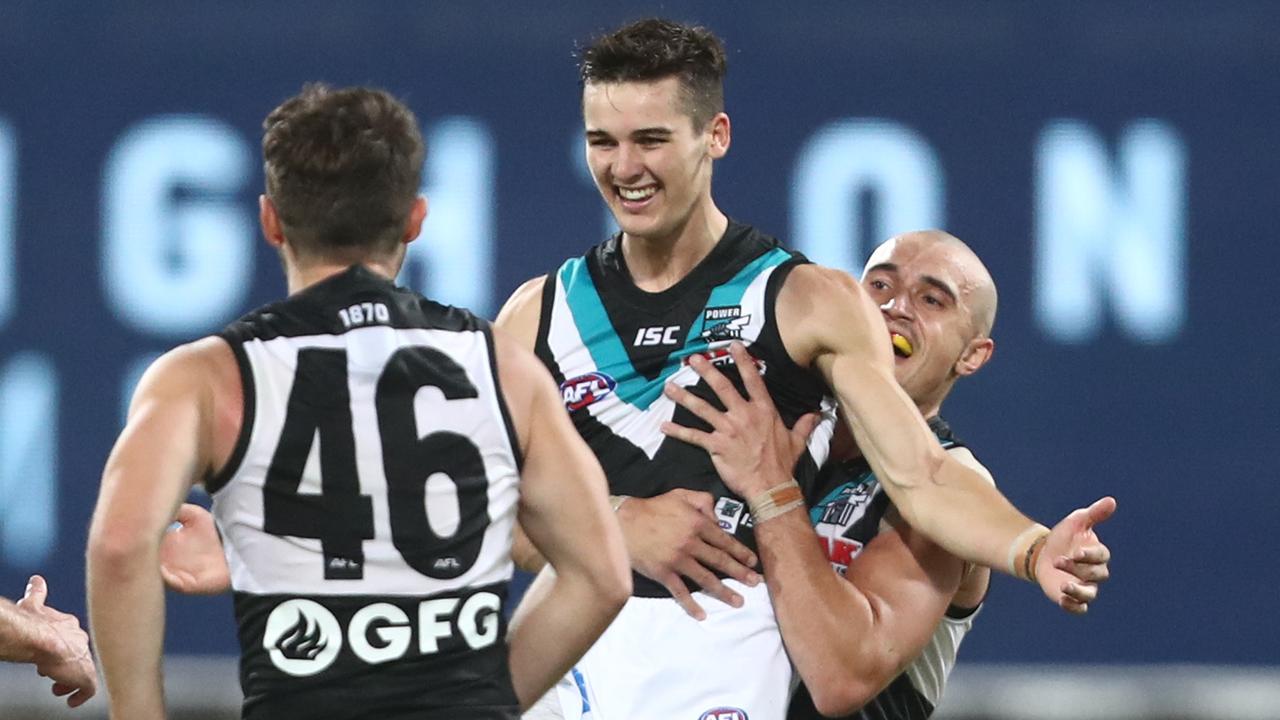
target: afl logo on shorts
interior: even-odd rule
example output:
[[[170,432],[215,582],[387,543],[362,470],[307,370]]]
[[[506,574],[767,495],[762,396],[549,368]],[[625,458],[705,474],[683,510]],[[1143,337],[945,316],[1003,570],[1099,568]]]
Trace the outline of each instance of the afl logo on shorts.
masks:
[[[607,374],[595,371],[566,380],[560,386],[562,398],[568,410],[575,411],[586,407],[612,393],[616,387],[616,381]]]
[[[267,650],[273,664],[283,672],[296,677],[303,677],[316,674],[328,668],[334,661],[342,646],[342,632],[339,622],[328,609],[316,602],[304,599],[292,599],[278,605],[268,617],[263,638],[263,647]]]
[[[707,711],[700,715],[698,720],[748,720],[747,713],[741,709],[729,707],[719,707]]]

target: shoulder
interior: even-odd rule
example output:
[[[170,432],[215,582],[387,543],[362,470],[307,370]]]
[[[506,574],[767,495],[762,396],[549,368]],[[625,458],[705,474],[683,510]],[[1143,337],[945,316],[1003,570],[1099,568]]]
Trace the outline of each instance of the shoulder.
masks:
[[[495,321],[495,326],[502,329],[525,348],[531,349],[535,346],[538,328],[541,318],[542,295],[550,276],[544,275],[525,281],[515,290],[504,304]]]
[[[884,325],[880,313],[856,279],[847,272],[810,263],[797,265],[788,275],[778,295],[775,311],[783,341],[792,357],[803,366],[821,354],[840,350],[844,347],[877,346],[884,343],[865,343],[873,330]]]
[[[144,375],[140,386],[178,387],[196,389],[208,382],[213,381],[228,372],[238,372],[235,356],[228,342],[217,336],[209,336],[174,348],[162,355],[153,362]]]

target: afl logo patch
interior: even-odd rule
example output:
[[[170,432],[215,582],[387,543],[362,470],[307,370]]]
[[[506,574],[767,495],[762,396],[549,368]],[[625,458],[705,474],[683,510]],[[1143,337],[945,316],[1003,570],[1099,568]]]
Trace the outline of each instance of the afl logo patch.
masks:
[[[741,709],[730,707],[719,707],[707,711],[700,715],[698,720],[748,720],[747,713]]]
[[[559,385],[563,401],[568,410],[574,411],[584,408],[601,399],[611,394],[616,389],[616,381],[607,374],[596,371],[575,377],[567,380]]]
[[[285,673],[297,677],[314,675],[328,668],[334,661],[342,646],[342,632],[339,622],[328,609],[316,602],[304,599],[293,599],[282,603],[273,610],[267,620],[263,638],[263,647],[267,650],[273,665]]]

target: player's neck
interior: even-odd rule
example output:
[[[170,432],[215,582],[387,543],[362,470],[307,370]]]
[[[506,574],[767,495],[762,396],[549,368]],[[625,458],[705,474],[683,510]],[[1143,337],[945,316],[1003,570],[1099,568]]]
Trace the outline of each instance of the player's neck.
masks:
[[[661,237],[643,237],[624,234],[622,245],[623,256],[633,281],[637,287],[648,292],[660,292],[673,286],[685,277],[711,252],[727,230],[728,218],[708,199],[700,208],[696,208],[687,221],[672,233]]]
[[[360,264],[372,272],[393,281],[399,271],[399,263],[370,259],[366,259],[356,263],[351,263],[324,261],[315,261],[304,264],[287,264],[286,271],[288,293],[292,295],[347,270],[354,264]]]

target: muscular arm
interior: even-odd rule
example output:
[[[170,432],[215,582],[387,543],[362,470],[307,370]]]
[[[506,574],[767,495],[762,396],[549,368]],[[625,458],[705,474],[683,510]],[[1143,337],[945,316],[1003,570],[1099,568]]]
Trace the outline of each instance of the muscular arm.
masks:
[[[1081,611],[1096,590],[1072,584],[1069,574],[1059,569],[1059,554],[1039,552],[1045,546],[1037,541],[1048,532],[1027,518],[977,472],[947,455],[936,441],[911,400],[895,381],[888,332],[878,310],[851,276],[811,264],[795,269],[784,286],[776,308],[786,350],[801,364],[817,368],[835,392],[858,443],[887,492],[908,523],[962,559],[1027,578],[1023,558],[1032,553],[1031,569],[1047,596],[1069,610]],[[1084,551],[1067,540],[1071,532],[1063,531],[1061,541],[1050,542],[1054,550]],[[1092,516],[1104,519],[1111,511],[1090,509]]]
[[[556,571],[547,589],[525,599],[511,624],[509,661],[514,685],[522,707],[526,709],[572,667],[613,619],[631,593],[631,580],[622,536],[608,505],[606,483],[598,463],[572,427],[549,375],[534,356],[497,332],[495,336],[500,377],[522,442],[524,456],[519,521],[532,544]]]
[[[87,574],[90,623],[104,671],[112,717],[142,720],[164,717],[161,661],[165,608],[159,561],[161,537],[191,485],[210,470],[210,439],[214,418],[211,386],[218,362],[235,364],[229,347],[218,339],[207,339],[177,349],[160,358],[145,374],[135,393],[126,424],[106,464],[89,538]]]
[[[900,520],[882,531],[852,563],[845,578],[832,571],[804,506],[797,502],[786,511],[767,518],[756,517],[755,533],[766,580],[788,653],[822,714],[846,714],[868,702],[920,653],[959,586],[963,572],[963,563]],[[663,431],[708,450],[725,484],[748,500],[766,495],[770,489],[790,483],[795,459],[803,452],[814,418],[808,415],[789,431],[782,423],[745,349],[737,345],[730,349],[741,372],[748,397],[741,398],[719,371],[697,358],[691,363],[727,407],[723,413],[679,386],[668,385],[665,392],[714,428],[708,433],[668,422]]]

